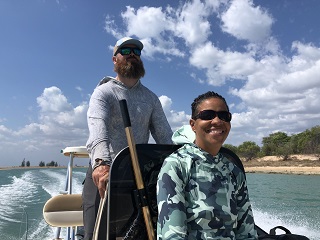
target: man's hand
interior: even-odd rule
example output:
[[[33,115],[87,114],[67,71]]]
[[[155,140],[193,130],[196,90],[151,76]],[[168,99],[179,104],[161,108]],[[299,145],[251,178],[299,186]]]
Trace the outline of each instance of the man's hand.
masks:
[[[101,165],[95,169],[94,170],[92,174],[92,178],[94,183],[97,187],[99,191],[100,197],[103,198],[106,190],[106,182],[108,181],[109,175],[110,166],[106,165]]]

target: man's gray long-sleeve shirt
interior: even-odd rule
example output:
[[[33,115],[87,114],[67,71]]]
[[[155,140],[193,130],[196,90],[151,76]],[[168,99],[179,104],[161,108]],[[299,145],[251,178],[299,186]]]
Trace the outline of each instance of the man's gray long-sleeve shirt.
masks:
[[[87,114],[87,118],[89,131],[89,137],[86,145],[93,167],[95,164],[95,159],[101,159],[105,161],[110,165],[115,155],[128,145],[121,113],[119,101],[123,99],[127,101],[133,136],[136,144],[149,142],[150,132],[156,143],[171,144],[172,131],[167,120],[158,97],[154,93],[144,86],[138,81],[133,87],[129,88],[119,81],[111,77],[107,77],[102,80],[99,86],[96,87],[91,97]]]

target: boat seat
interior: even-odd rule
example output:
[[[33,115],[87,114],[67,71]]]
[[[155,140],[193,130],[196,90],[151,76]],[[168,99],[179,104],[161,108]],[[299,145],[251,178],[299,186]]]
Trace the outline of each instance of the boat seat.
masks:
[[[45,203],[43,210],[43,216],[46,222],[50,225],[54,227],[70,227],[83,226],[83,217],[82,202],[82,198],[81,194],[64,194],[62,195],[58,195],[51,198]]]
[[[75,147],[66,147],[65,149],[61,150],[61,153],[65,156],[70,157],[71,155],[76,158],[89,158],[89,154],[88,154],[86,146],[77,146]]]

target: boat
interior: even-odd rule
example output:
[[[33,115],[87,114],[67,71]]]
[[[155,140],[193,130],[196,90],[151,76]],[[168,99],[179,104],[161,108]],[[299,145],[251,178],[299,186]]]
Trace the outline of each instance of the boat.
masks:
[[[133,167],[131,161],[131,155],[129,146],[125,148],[117,154],[110,169],[109,181],[107,192],[107,202],[105,208],[107,223],[107,233],[106,240],[134,239],[137,240],[148,239],[148,234],[141,208],[146,205],[148,206],[152,226],[154,233],[156,228],[157,216],[156,187],[157,176],[165,158],[181,146],[180,145],[150,144],[136,144],[136,153],[139,160],[139,164],[144,185],[144,191],[142,192],[137,189],[136,181]],[[77,147],[67,147],[61,151],[63,155],[70,157],[67,170],[65,189],[60,194],[49,199],[45,204],[43,210],[43,216],[46,222],[51,226],[56,228],[55,234],[52,239],[55,240],[82,240],[76,233],[83,227],[82,200],[81,194],[73,194],[72,189],[72,174],[74,158],[88,158],[86,147],[82,146]],[[223,154],[231,161],[244,171],[243,165],[237,155],[227,148],[222,147],[219,151]],[[269,234],[265,231],[257,226],[256,227],[259,237]],[[67,229],[65,238],[60,238],[61,228]],[[285,231],[290,235],[290,231],[280,226],[279,228]],[[294,239],[309,239],[302,236]]]
[[[155,232],[158,214],[157,210],[156,189],[157,177],[163,162],[166,157],[182,146],[180,145],[156,144],[135,144],[132,136],[131,125],[128,114],[126,103],[121,100],[120,105],[123,116],[128,143],[128,147],[121,150],[116,156],[112,163],[109,174],[109,180],[107,186],[106,197],[100,202],[93,240],[97,239],[99,225],[103,210],[106,216],[106,240],[127,240],[131,239],[140,240],[155,239],[156,233]],[[60,231],[63,226],[67,228],[66,240],[79,240],[76,235],[77,229],[83,226],[82,209],[82,201],[81,194],[72,194],[72,173],[74,158],[80,157],[84,157],[88,158],[88,153],[84,145],[79,147],[67,147],[61,151],[66,156],[70,158],[67,170],[65,191],[61,194],[53,197],[46,202],[43,209],[43,215],[46,222],[50,225],[58,228],[53,239],[56,240],[60,239]],[[221,147],[220,152],[241,169],[245,173],[244,168],[241,161],[237,155],[227,148]],[[275,229],[280,228],[286,231],[287,235],[286,239],[307,240],[308,238],[301,236],[298,238],[287,238],[291,234],[289,230],[281,226],[272,229],[272,234],[275,235]],[[269,235],[264,230],[257,226],[256,227],[259,237]],[[260,238],[263,239],[276,239],[271,237],[269,238]]]

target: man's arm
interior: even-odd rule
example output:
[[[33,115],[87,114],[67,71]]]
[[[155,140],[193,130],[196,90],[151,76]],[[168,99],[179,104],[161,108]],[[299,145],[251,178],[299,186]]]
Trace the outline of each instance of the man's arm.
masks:
[[[155,99],[154,108],[151,117],[150,131],[151,131],[152,136],[156,142],[156,143],[161,144],[172,144],[172,142],[171,138],[173,133],[163,110],[160,100],[157,98]]]
[[[95,89],[91,97],[87,114],[87,120],[89,132],[89,137],[87,143],[87,148],[91,161],[92,166],[93,168],[98,164],[96,159],[101,159],[105,161],[110,165],[112,160],[110,153],[109,144],[109,139],[108,135],[109,135],[107,126],[107,122],[106,122],[110,115],[109,104],[103,99],[103,93],[99,89]]]
[[[112,159],[111,160],[110,151],[108,145],[108,131],[106,121],[109,111],[108,104],[104,101],[102,92],[96,88],[91,97],[90,101],[87,115],[87,119],[89,131],[89,138],[87,142],[87,149],[91,160],[91,164],[93,169],[92,178],[94,183],[97,187],[99,191],[100,197],[103,199],[106,188],[106,181],[108,180],[110,167]]]

